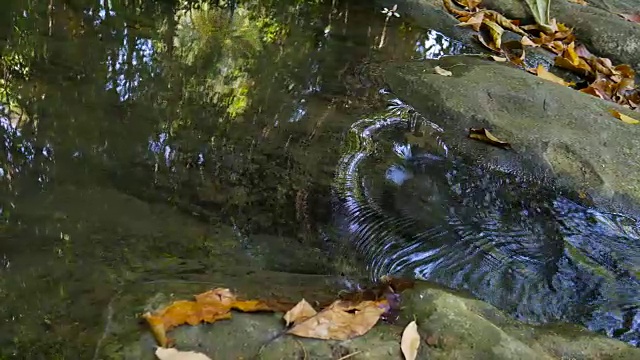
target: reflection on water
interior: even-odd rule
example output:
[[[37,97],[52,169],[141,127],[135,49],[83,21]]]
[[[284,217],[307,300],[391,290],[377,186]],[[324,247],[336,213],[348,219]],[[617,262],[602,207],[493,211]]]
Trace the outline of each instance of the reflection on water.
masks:
[[[448,150],[440,138],[444,130],[397,100],[393,100],[387,113],[355,123],[350,134],[352,144],[339,167],[336,188],[344,214],[343,226],[367,261],[372,275],[403,274],[431,280],[459,289],[465,289],[524,320],[538,322],[561,320],[576,321],[638,345],[640,337],[640,229],[636,220],[623,215],[605,213],[580,205],[551,188],[519,179],[517,175],[467,166]]]

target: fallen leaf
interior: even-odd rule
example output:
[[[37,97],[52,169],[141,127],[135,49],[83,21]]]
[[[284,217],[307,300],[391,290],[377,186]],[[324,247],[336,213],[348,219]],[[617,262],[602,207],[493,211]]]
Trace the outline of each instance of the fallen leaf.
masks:
[[[537,47],[541,45],[537,44],[530,39],[529,37],[525,36],[523,36],[520,41],[523,46],[528,46]]]
[[[354,303],[342,300],[338,300],[314,316],[297,324],[287,331],[287,333],[303,337],[330,340],[347,340],[364,334],[370,330],[377,322],[381,316],[388,308],[388,303],[386,300],[376,301],[365,301],[358,303]]]
[[[316,315],[317,313],[309,303],[303,298],[299,303],[288,311],[283,317],[288,327],[291,324],[296,324],[306,320],[311,317]]]
[[[640,23],[640,13],[635,13],[637,14],[617,14],[626,20],[629,21],[637,23]]]
[[[522,36],[526,36],[527,34],[525,31],[511,20],[510,20],[503,15],[498,12],[491,10],[484,10],[485,18],[489,19],[499,25],[503,28],[509,30]]]
[[[490,55],[490,56],[494,61],[499,62],[505,62],[509,60],[507,58],[493,55]]]
[[[168,348],[158,347],[155,352],[156,357],[160,360],[211,360],[209,357],[201,353],[190,351],[179,351],[174,348]]]
[[[149,325],[158,344],[164,347],[168,346],[169,340],[166,333],[173,328],[183,324],[196,325],[202,322],[211,323],[217,321],[231,318],[231,310],[233,309],[245,312],[272,311],[280,311],[288,305],[275,303],[271,304],[257,300],[238,300],[234,294],[229,289],[217,288],[195,296],[195,301],[178,300],[164,308],[152,313],[146,312],[143,317]]]
[[[636,124],[640,123],[640,120],[637,120],[631,117],[621,113],[616,110],[612,109],[608,110],[613,116],[622,121],[628,124]]]
[[[444,76],[452,76],[452,72],[448,70],[446,70],[440,67],[441,66],[437,66],[434,68],[434,72],[437,74]]]
[[[537,68],[535,70],[535,74],[539,77],[546,80],[565,86],[569,86],[572,84],[568,82],[552,73],[545,69],[543,65],[539,64]]]
[[[411,321],[404,329],[401,341],[401,349],[404,356],[406,360],[415,360],[417,356],[418,349],[420,344],[420,336],[417,330],[417,325],[415,321]]]
[[[586,6],[589,4],[584,0],[568,0],[569,2],[574,3],[580,5]]]
[[[465,20],[459,19],[459,20],[464,22],[462,22],[456,25],[457,26],[471,26],[473,30],[477,32],[479,31],[483,21],[485,13],[483,12],[478,12],[469,17]]]
[[[482,22],[489,30],[491,37],[496,48],[500,48],[501,46],[502,40],[502,36],[504,32],[504,29],[499,25],[495,22],[484,18]]]
[[[467,8],[468,10],[472,10],[476,9],[478,5],[483,1],[481,0],[453,0],[461,6]]]
[[[501,140],[497,138],[486,129],[484,128],[470,128],[468,137],[470,138],[481,141],[491,145],[507,149],[507,148],[511,148],[511,144],[507,142]]]

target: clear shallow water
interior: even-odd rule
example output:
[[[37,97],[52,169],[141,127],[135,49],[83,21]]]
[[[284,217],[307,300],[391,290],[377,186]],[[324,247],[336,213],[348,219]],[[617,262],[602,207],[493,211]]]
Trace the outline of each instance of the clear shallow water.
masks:
[[[398,271],[473,290],[474,283],[491,280],[492,289],[517,288],[503,281],[511,275],[521,290],[528,282],[521,275],[554,280],[561,268],[570,270],[567,279],[589,271],[549,265],[565,251],[579,263],[596,270],[605,281],[575,280],[575,284],[609,284],[607,295],[602,290],[586,311],[564,282],[557,285],[568,296],[555,304],[531,299],[532,307],[513,308],[526,294],[505,296],[506,290],[497,291],[495,303],[522,318],[551,319],[562,309],[568,309],[568,319],[593,322],[595,328],[617,329],[637,289],[634,281],[621,292],[624,271],[637,273],[637,250],[630,241],[636,226],[559,199],[553,190],[542,190],[533,197],[520,191],[518,179],[510,180],[515,188],[503,187],[505,178],[483,170],[464,168],[443,146],[436,126],[423,126],[422,153],[403,145],[404,135],[394,124],[421,123],[401,112],[405,107],[396,103],[395,114],[371,120],[381,128],[370,131],[375,139],[368,144],[361,135],[371,122],[361,120],[386,109],[376,71],[383,62],[427,59],[464,51],[464,46],[433,30],[416,29],[393,19],[384,31],[384,17],[367,2],[245,1],[234,9],[209,7],[197,2],[160,2],[138,5],[124,1],[27,2],[14,0],[1,4],[2,79],[0,91],[0,358],[92,358],[105,328],[105,310],[125,285],[212,272],[226,286],[224,279],[262,271],[340,274],[335,244],[350,244],[333,229],[350,223],[356,245],[350,252],[363,254],[372,275]],[[536,200],[549,216],[569,220],[569,226],[561,246],[553,239],[537,242],[530,229],[543,233],[540,221],[519,214],[524,206],[530,210]],[[439,267],[461,275],[455,279],[435,279]],[[333,207],[336,200],[350,204],[347,211]],[[387,34],[383,47],[379,46],[382,33]],[[485,206],[477,215],[471,208]],[[486,205],[483,190],[491,194]]]
[[[523,320],[536,323],[563,321],[578,322],[638,345],[640,338],[640,231],[637,220],[622,214],[605,213],[582,205],[559,189],[525,180],[513,174],[494,169],[470,167],[442,141],[443,129],[397,99],[391,99],[388,110],[354,124],[351,130],[352,145],[342,159],[337,175],[336,192],[339,197],[343,229],[365,258],[373,277],[395,274],[430,280],[458,289],[464,289]]]

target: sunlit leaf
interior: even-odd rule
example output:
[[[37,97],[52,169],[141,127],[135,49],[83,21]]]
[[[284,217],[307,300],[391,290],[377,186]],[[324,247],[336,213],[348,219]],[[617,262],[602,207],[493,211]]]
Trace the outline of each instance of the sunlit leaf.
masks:
[[[287,331],[287,333],[303,337],[331,340],[345,340],[360,336],[366,333],[377,323],[380,318],[388,309],[389,305],[387,300],[375,301],[364,301],[359,303],[355,303],[348,301],[338,300],[314,316],[300,322]]]
[[[411,321],[405,328],[402,335],[401,344],[401,349],[404,356],[405,360],[415,360],[417,356],[418,349],[420,344],[420,336],[417,330],[417,325],[415,321]]]
[[[168,348],[158,347],[155,352],[156,357],[160,360],[211,360],[209,357],[201,353],[190,351],[179,351],[174,348]]]
[[[587,1],[583,0],[566,0],[572,3],[574,3],[580,5],[586,6],[588,5]]]
[[[523,46],[526,46],[537,47],[541,45],[537,44],[530,39],[529,37],[525,36],[524,35],[520,41]]]
[[[444,76],[452,76],[452,72],[444,69],[439,66],[435,66],[434,71],[437,74]]]
[[[496,137],[492,134],[485,128],[470,128],[469,131],[469,138],[484,142],[491,145],[503,148],[511,148],[511,144],[507,142],[501,140]]]
[[[640,123],[640,120],[635,119],[631,117],[621,113],[619,111],[612,109],[608,110],[613,116],[622,121],[628,124],[636,124]]]
[[[547,69],[545,69],[543,65],[539,64],[537,68],[534,70],[536,75],[541,78],[564,86],[570,86],[575,84],[568,82],[554,74],[550,73]]]
[[[299,323],[306,320],[311,317],[316,315],[317,313],[313,307],[303,298],[299,303],[289,310],[283,317],[287,326],[294,324]]]
[[[493,55],[490,55],[490,56],[494,61],[499,62],[507,62],[508,60],[507,58]]]

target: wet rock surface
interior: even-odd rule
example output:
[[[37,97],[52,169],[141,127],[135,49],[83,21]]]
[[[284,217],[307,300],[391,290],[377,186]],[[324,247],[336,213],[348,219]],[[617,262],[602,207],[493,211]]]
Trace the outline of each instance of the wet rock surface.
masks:
[[[490,305],[427,283],[419,283],[417,287],[403,293],[403,309],[400,320],[396,324],[380,323],[364,336],[345,341],[327,341],[299,338],[284,334],[282,314],[250,314],[234,313],[232,319],[193,327],[185,326],[177,328],[170,333],[179,349],[200,351],[216,359],[256,358],[273,359],[307,358],[312,359],[339,359],[345,356],[355,359],[401,359],[400,342],[403,326],[415,318],[422,338],[418,357],[422,359],[543,359],[569,358],[592,359],[633,359],[640,356],[640,349],[635,349],[619,341],[596,335],[574,326],[533,327],[512,320]],[[153,359],[154,340],[144,326],[136,327],[136,314],[145,309],[155,307],[173,298],[179,298],[208,289],[204,284],[168,281],[161,284],[146,284],[127,289],[112,302],[105,334],[96,354],[100,359]],[[332,279],[325,277],[308,278],[304,276],[290,275],[270,278],[258,276],[255,281],[267,281],[283,290],[290,290],[289,297],[304,296],[308,299],[330,296]],[[240,289],[248,283],[239,282]]]
[[[618,108],[616,105],[539,78],[516,68],[470,56],[454,56],[432,61],[389,65],[386,72],[387,80],[396,95],[414,106],[421,114],[428,114],[449,133],[447,141],[473,162],[487,164],[543,181],[560,176],[560,181],[590,195],[597,204],[615,209],[638,209],[634,204],[640,201],[640,189],[634,179],[640,171],[640,162],[632,155],[638,146],[637,140],[640,130],[615,119],[608,113],[609,109]],[[507,151],[467,139],[467,128],[487,127],[499,138],[510,142],[515,150]],[[444,77],[433,72],[436,65],[454,72],[452,77]]]

